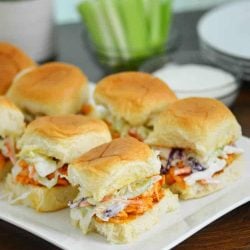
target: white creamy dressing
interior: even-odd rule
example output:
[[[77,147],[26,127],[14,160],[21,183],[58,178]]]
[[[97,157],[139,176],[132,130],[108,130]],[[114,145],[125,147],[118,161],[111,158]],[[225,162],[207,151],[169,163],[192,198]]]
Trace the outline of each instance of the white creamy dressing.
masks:
[[[244,151],[240,148],[235,147],[235,146],[228,145],[224,147],[222,152],[221,155],[223,157],[227,157],[228,154],[242,154],[243,152]]]
[[[226,165],[226,160],[222,159],[215,158],[215,159],[208,162],[209,167],[206,170],[193,173],[190,175],[184,178],[184,180],[188,185],[192,185],[196,183],[196,181],[201,180],[205,180],[209,179],[217,172],[221,171]]]
[[[206,161],[201,163],[207,168],[205,169],[207,170],[194,172],[188,176],[184,178],[185,182],[189,185],[192,185],[196,183],[196,181],[200,180],[204,180],[208,183],[216,183],[212,180],[212,176],[216,173],[222,170],[226,167],[227,163],[226,160],[229,154],[239,154],[243,153],[243,150],[234,146],[230,145],[226,145],[222,150],[218,150],[213,153]],[[160,152],[160,156],[165,159],[167,160],[169,156],[171,149],[167,148],[159,147],[155,147],[156,150],[157,148]],[[172,160],[173,165],[179,161],[178,159],[173,161]],[[193,155],[191,156],[193,156],[197,159],[198,158]]]

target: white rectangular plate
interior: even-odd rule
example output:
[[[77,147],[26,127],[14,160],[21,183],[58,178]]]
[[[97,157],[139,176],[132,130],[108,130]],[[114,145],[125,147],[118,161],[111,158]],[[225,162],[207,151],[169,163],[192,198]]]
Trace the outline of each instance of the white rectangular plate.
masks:
[[[182,201],[179,210],[171,214],[166,214],[162,216],[160,223],[151,230],[143,235],[134,243],[126,245],[113,245],[106,242],[104,238],[96,234],[92,233],[88,235],[82,235],[79,229],[71,227],[69,216],[69,209],[57,212],[40,214],[29,208],[21,206],[11,206],[5,201],[0,201],[0,218],[32,233],[64,249],[76,250],[81,249],[90,250],[98,249],[107,250],[144,249],[142,250],[153,249],[170,249],[213,221],[239,206],[250,201],[250,140],[244,136],[238,143],[239,147],[243,148],[245,153],[241,160],[237,161],[233,167],[244,166],[244,171],[242,176],[239,180],[223,190],[200,199],[186,201]]]

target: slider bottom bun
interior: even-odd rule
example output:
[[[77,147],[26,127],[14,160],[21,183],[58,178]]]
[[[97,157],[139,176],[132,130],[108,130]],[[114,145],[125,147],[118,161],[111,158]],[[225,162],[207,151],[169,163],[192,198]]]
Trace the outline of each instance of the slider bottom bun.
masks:
[[[146,212],[142,215],[136,217],[136,218],[122,224],[113,223],[105,222],[100,222],[93,218],[92,225],[93,226],[92,230],[97,232],[102,235],[106,237],[108,241],[114,243],[118,244],[122,244],[130,242],[136,239],[138,235],[150,229],[154,225],[159,222],[160,218],[165,212],[169,212],[174,210],[178,208],[178,200],[177,196],[173,194],[167,189],[164,196],[159,203],[158,203],[150,210]]]
[[[221,172],[217,174],[212,178],[215,183],[205,184],[201,184],[197,182],[193,185],[191,186],[187,186],[185,189],[181,188],[176,184],[169,186],[170,190],[174,193],[179,194],[179,198],[184,200],[202,197],[215,192],[226,187],[231,183],[238,179],[240,177],[243,170],[243,165],[245,164],[240,163],[242,157],[241,156],[239,160],[238,158],[233,164],[227,167]],[[237,160],[238,165],[234,167],[234,163],[236,163]]]
[[[45,187],[40,187],[29,185],[23,185],[18,183],[14,181],[12,176],[13,175],[9,174],[6,179],[5,186],[5,192],[10,195],[10,202],[13,204],[19,204],[28,206],[35,209],[39,212],[47,212],[56,211],[61,209],[66,208],[69,200],[73,200],[76,196],[78,192],[77,188],[70,185],[65,187],[61,186],[49,189]]]
[[[8,163],[7,161],[1,169],[0,167],[0,181],[3,181],[9,172],[10,172],[13,165],[12,164],[9,160]]]

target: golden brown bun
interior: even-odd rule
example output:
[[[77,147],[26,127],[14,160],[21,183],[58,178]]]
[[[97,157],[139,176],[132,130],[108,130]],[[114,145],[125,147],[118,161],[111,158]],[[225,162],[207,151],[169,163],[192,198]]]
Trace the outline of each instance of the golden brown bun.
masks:
[[[19,147],[23,150],[31,149],[52,157],[54,157],[66,163],[70,162],[77,157],[95,147],[99,145],[111,141],[111,136],[107,126],[103,121],[93,118],[87,117],[80,115],[64,115],[62,116],[46,116],[38,118],[29,124],[19,142]]]
[[[177,196],[172,194],[169,190],[165,190],[165,195],[159,203],[153,206],[153,208],[142,215],[136,217],[132,220],[126,223],[120,224],[108,223],[110,222],[104,223],[98,222],[94,217],[92,220],[92,230],[97,232],[106,237],[108,241],[113,243],[120,244],[128,243],[133,241],[141,234],[150,229],[156,224],[160,221],[164,213],[173,211],[177,209],[179,205],[178,204],[178,200]]]
[[[17,77],[13,83],[7,94],[11,100],[25,112],[36,116],[41,115],[50,115],[73,114],[79,112],[83,103],[86,103],[88,98],[87,79],[78,67],[68,64],[55,62],[53,63],[48,63],[33,69]]]
[[[184,148],[189,149],[203,156],[216,149],[224,146],[232,142],[234,142],[241,136],[241,128],[231,111],[221,102],[217,100],[208,98],[187,98],[178,101],[172,104],[164,111],[155,118],[153,126],[154,126],[153,132],[148,137],[145,142],[152,145],[156,145],[171,148]]]
[[[210,194],[220,190],[226,187],[231,183],[237,180],[241,175],[243,170],[242,168],[245,164],[242,164],[242,157],[241,157],[235,161],[232,165],[230,165],[224,169],[221,173],[215,175],[213,178],[214,183],[203,185],[197,182],[195,184],[184,189],[180,188],[178,185],[174,184],[170,186],[171,191],[177,194],[179,194],[179,197],[184,200],[196,198],[199,198]],[[234,165],[237,164],[237,166]]]
[[[145,144],[131,137],[116,139],[91,150],[74,161],[68,168],[68,175],[70,182],[74,185],[80,185],[85,197],[92,196],[97,200],[102,200],[103,197],[110,194],[124,186],[137,180],[159,174],[160,170],[160,162],[155,153]]]
[[[4,137],[9,136],[15,137],[20,136],[23,131],[25,126],[24,121],[24,117],[21,111],[7,98],[3,96],[0,96],[0,136]]]
[[[3,181],[7,175],[11,170],[12,166],[12,163],[9,161],[7,161],[4,166],[5,167],[0,168],[0,181]]]
[[[126,120],[129,124],[137,126],[138,125],[142,125],[153,115],[164,109],[168,104],[177,100],[177,98],[173,91],[161,80],[149,74],[140,72],[125,72],[108,76],[103,79],[97,84],[94,95],[96,102],[103,105],[108,108],[112,115]]]
[[[36,66],[36,63],[27,55],[21,50],[18,48],[8,43],[2,42],[0,42],[0,95],[2,95],[6,93],[16,75],[23,70],[32,67]]]
[[[19,204],[27,206],[33,208],[39,212],[47,212],[56,211],[67,207],[68,202],[76,197],[77,193],[77,188],[73,187],[69,185],[64,187],[65,186],[60,186],[49,189],[45,187],[41,187],[29,185],[23,185],[15,182],[11,174],[9,174],[6,179],[5,186],[5,192],[10,195],[10,202],[13,204]],[[16,199],[21,196],[23,196],[23,199]]]

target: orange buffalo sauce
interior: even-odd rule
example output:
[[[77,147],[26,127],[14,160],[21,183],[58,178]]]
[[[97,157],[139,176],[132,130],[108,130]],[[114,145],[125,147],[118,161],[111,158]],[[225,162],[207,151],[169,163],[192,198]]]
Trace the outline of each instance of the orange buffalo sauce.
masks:
[[[110,131],[112,138],[113,139],[120,138],[121,137],[118,131],[115,130],[110,122],[105,119],[104,121],[107,125]]]
[[[4,154],[0,153],[0,170],[4,168],[7,160],[6,159],[3,155]]]
[[[80,113],[84,115],[89,115],[93,110],[94,109],[92,105],[88,104],[84,104],[81,108],[81,109]]]
[[[22,169],[20,173],[16,176],[16,181],[22,184],[27,184],[39,186],[43,186],[38,181],[33,178],[33,177],[35,173],[35,168],[32,166],[29,166],[29,164],[23,160],[19,160],[19,165]],[[66,179],[59,176],[58,175],[58,180],[56,186],[65,186],[69,185],[68,181]],[[61,174],[66,175],[67,173],[67,165],[65,165],[59,169],[58,170]],[[50,179],[54,178],[55,174],[56,173],[53,173],[46,176],[49,180]],[[29,167],[31,167],[32,170],[30,172]]]
[[[164,197],[164,192],[162,187],[164,184],[165,179],[163,178],[154,184],[154,186],[148,191],[132,199],[129,199],[129,205],[125,207],[125,209],[121,211],[114,217],[110,218],[108,222],[103,221],[97,217],[95,217],[98,222],[105,223],[115,223],[120,224],[125,223],[131,220],[132,220],[138,216],[142,215],[149,210],[156,204]]]

